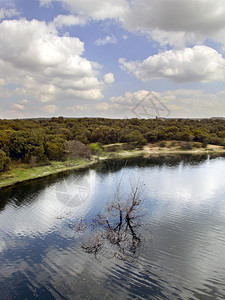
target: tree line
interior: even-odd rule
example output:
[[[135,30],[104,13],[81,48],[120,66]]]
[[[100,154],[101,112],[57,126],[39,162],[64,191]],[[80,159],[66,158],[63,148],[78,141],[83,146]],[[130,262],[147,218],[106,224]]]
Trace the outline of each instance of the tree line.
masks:
[[[90,156],[90,143],[92,150],[96,148],[93,144],[98,143],[103,145],[117,143],[126,143],[137,146],[141,146],[149,143],[153,143],[161,141],[174,140],[180,141],[208,143],[225,146],[225,120],[215,119],[203,119],[199,120],[187,119],[139,119],[135,118],[131,119],[80,118],[72,118],[54,117],[50,119],[0,120],[0,172],[6,170],[10,165],[10,161],[15,161],[30,162],[35,156],[35,161],[45,163],[52,160],[62,160],[68,157],[68,153],[73,153],[74,148],[80,149],[79,151],[85,154],[86,158]],[[87,145],[86,148],[81,145]]]

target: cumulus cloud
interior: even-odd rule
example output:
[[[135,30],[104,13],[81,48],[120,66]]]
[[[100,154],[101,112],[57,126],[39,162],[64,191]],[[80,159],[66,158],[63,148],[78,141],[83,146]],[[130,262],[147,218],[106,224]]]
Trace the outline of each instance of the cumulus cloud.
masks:
[[[97,0],[93,2],[92,0],[80,0],[76,1],[70,0],[40,0],[42,5],[48,5],[56,1],[60,1],[72,13],[87,20],[90,19],[97,20],[114,19],[120,22],[127,30],[145,33],[151,38],[159,42],[163,45],[168,44],[178,47],[182,47],[188,44],[201,43],[208,38],[213,39],[224,44],[225,25],[224,21],[225,17],[225,11],[224,0],[146,0],[135,0],[131,1],[127,0]]]
[[[85,24],[85,20],[80,17],[72,15],[59,15],[55,18],[54,19],[52,23],[57,28],[61,28],[65,26],[68,26],[81,25]]]
[[[15,11],[17,10],[13,8],[1,8],[0,11],[0,20],[6,18],[11,18],[16,16],[19,15],[19,12]]]
[[[43,107],[42,106],[42,111],[48,114],[52,114],[56,113],[59,109],[57,106],[52,104],[53,105],[47,105]]]
[[[21,100],[21,104],[28,104],[30,102],[26,99],[22,99],[24,100]]]
[[[7,88],[3,86],[2,87],[0,83],[0,98],[5,99],[11,96],[11,91]]]
[[[23,99],[19,101],[18,102],[13,104],[9,106],[8,110],[5,110],[1,112],[4,114],[4,117],[8,117],[13,118],[13,117],[17,118],[30,117],[28,110],[29,101],[27,99]],[[11,96],[10,94],[9,96]]]
[[[110,100],[113,103],[121,104],[125,105],[132,106],[136,104],[137,104],[137,102],[142,100],[146,97],[149,92],[150,91],[144,90],[140,90],[138,91],[133,93],[131,92],[126,92],[125,95],[116,97],[111,97]]]
[[[24,110],[25,108],[25,106],[21,104],[17,103],[16,103],[12,105],[12,109],[20,110]]]
[[[103,103],[99,103],[95,105],[96,110],[99,111],[108,111],[110,107],[110,105],[108,103],[104,102]]]
[[[55,28],[52,24],[48,24],[36,20],[28,21],[24,19],[18,20],[6,20],[0,23],[0,68],[4,80],[0,80],[5,84],[1,86],[6,94],[16,95],[46,103],[56,99],[66,99],[71,97],[74,99],[101,99],[103,96],[101,92],[104,84],[103,81],[99,81],[97,77],[97,72],[95,69],[95,64],[83,57],[84,45],[77,37],[60,36]],[[10,84],[14,84],[16,88],[10,91],[6,88]]]
[[[7,112],[12,115],[17,115],[21,117],[21,116],[25,116],[27,112],[27,106],[29,102],[27,99],[24,99],[17,103],[13,103],[15,104],[11,105],[10,110]]]
[[[89,115],[94,113],[94,115],[98,115],[100,111],[101,112],[106,112],[110,109],[112,108],[112,104],[110,104],[106,102],[100,102],[102,103],[98,103],[90,105],[86,104],[78,105],[71,106],[66,109],[75,113],[82,113],[89,114]]]
[[[106,37],[102,39],[98,39],[93,43],[98,46],[109,44],[116,44],[117,42],[117,38],[114,36],[106,36]]]
[[[223,38],[225,29],[225,25],[224,21],[225,17],[225,8],[223,0],[188,0],[190,1],[182,0],[143,0],[141,1],[135,0],[132,7],[124,18],[124,23],[127,29],[134,31],[138,30],[149,33],[152,38],[164,44],[170,43],[172,45],[176,45],[180,46],[187,43],[194,43],[201,42],[208,37],[210,37],[224,43],[224,39]]]
[[[139,90],[135,92],[127,92],[123,95],[116,97],[111,97],[109,102],[96,103],[91,105],[85,104],[76,105],[68,107],[67,110],[77,116],[85,115],[88,116],[99,116],[119,118],[132,118],[136,117],[143,118],[148,118],[150,117],[155,118],[156,116],[163,117],[168,117],[177,118],[203,118],[220,117],[225,115],[225,90],[217,93],[208,93],[200,89],[178,89],[176,90],[169,90],[162,92],[143,90]],[[152,98],[148,97],[149,93],[152,95]],[[154,105],[151,100],[152,99],[154,100]]]
[[[104,82],[109,84],[114,83],[115,80],[114,75],[113,73],[108,73],[104,75]]]
[[[172,50],[163,52],[149,57],[143,61],[127,61],[124,59],[120,59],[119,62],[121,69],[133,74],[139,79],[143,81],[148,81],[148,80],[165,78],[178,83],[183,82],[189,82],[193,81],[206,82],[217,80],[225,81],[225,59],[215,50],[209,47],[201,45],[203,46],[196,46],[192,48],[186,48],[182,50]]]
[[[106,0],[97,0],[93,1],[89,0],[59,0],[66,7],[73,13],[84,18],[88,19],[90,18],[94,20],[102,20],[110,18],[119,19],[117,20],[121,19],[129,7],[129,3],[125,0],[116,0],[112,1]],[[48,5],[52,3],[58,1],[58,0],[40,0],[41,5],[45,5],[50,6]]]
[[[134,109],[138,109],[138,113],[144,118],[153,117],[157,115],[156,107],[157,108],[167,107],[171,113],[169,117],[187,118],[194,117],[192,118],[214,117],[212,116],[219,117],[224,116],[225,112],[225,92],[223,91],[216,93],[207,93],[202,90],[188,89],[180,89],[176,90],[170,90],[162,92],[151,91],[151,94],[155,96],[158,101],[155,101],[155,108],[146,96],[148,95],[149,91],[145,90],[140,90],[132,93],[127,91],[123,96],[115,97],[111,97],[110,100],[115,108],[117,104],[117,116],[121,116],[136,117]],[[164,110],[159,110],[159,116],[164,117],[167,112],[164,108]]]

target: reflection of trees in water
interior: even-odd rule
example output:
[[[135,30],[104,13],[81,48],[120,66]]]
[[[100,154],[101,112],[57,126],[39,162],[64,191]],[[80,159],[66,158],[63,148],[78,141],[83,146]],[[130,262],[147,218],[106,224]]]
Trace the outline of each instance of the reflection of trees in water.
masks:
[[[34,201],[38,200],[38,195],[42,193],[44,189],[52,185],[67,179],[70,176],[74,177],[74,173],[76,176],[83,177],[87,174],[87,170],[85,169],[83,170],[79,170],[75,172],[71,170],[56,174],[52,174],[48,176],[34,179],[15,184],[11,186],[0,189],[0,211],[4,209],[8,204],[12,203],[17,206],[27,205],[34,202]]]
[[[178,166],[181,162],[185,165],[197,165],[203,162],[208,158],[208,154],[200,154],[196,155],[190,154],[169,155],[163,155],[146,158],[141,157],[131,158],[117,159],[115,158],[111,160],[107,161],[100,162],[92,168],[98,172],[104,174],[110,172],[116,172],[126,167],[143,167],[150,166],[150,167],[167,165],[165,166]],[[0,190],[0,211],[4,209],[7,204],[9,200],[14,202],[18,206],[29,203],[37,199],[37,193],[40,193],[45,187],[65,179],[69,176],[73,175],[74,171],[66,171],[66,172],[57,174],[53,174],[49,176],[14,185],[14,186],[6,188]],[[88,170],[81,170],[75,172],[81,176],[85,176],[87,171]],[[225,155],[210,154],[210,159],[215,158],[219,156],[225,156]]]
[[[1,194],[0,207],[0,211],[3,211],[5,208],[7,204],[10,192],[8,191],[2,191]]]
[[[39,180],[30,181],[22,183],[18,185],[17,184],[9,187],[3,188],[0,192],[0,211],[4,209],[8,204],[12,203],[17,206],[21,206],[26,204],[31,203],[37,199],[37,196],[46,185],[46,182],[44,182],[39,179]]]
[[[143,167],[150,166],[148,167],[162,166],[166,166],[173,167],[177,166],[181,163],[185,165],[197,165],[205,161],[209,157],[207,153],[202,154],[165,154],[150,156],[147,158],[140,157],[124,158],[120,159],[116,158],[106,161],[103,161],[94,167],[95,170],[100,173],[116,172],[126,167]],[[218,155],[214,154],[210,154],[210,159],[218,157]]]
[[[106,213],[102,215],[99,213],[93,221],[93,228],[97,227],[97,231],[94,236],[83,242],[82,247],[86,252],[94,254],[95,257],[99,254],[107,258],[113,258],[113,257],[124,260],[137,257],[138,255],[141,244],[141,238],[138,233],[138,229],[141,225],[140,220],[140,206],[143,201],[142,195],[143,193],[143,185],[130,183],[131,189],[130,193],[122,193],[120,189],[121,180],[112,201],[106,205]]]

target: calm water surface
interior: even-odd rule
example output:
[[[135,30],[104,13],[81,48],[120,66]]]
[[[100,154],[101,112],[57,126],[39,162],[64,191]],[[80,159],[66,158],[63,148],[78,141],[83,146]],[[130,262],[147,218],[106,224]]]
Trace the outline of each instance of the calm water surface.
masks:
[[[84,195],[82,205],[74,207],[73,196],[77,193],[78,173],[48,178],[1,191],[0,198],[0,299],[225,299],[225,158],[217,158],[211,159],[203,157],[194,158],[190,156],[179,158],[135,159],[127,161],[105,163],[97,168],[79,173],[79,178],[83,183],[84,188],[79,195]],[[125,191],[129,190],[129,180],[139,180],[145,184],[142,225],[139,230],[144,238],[138,257],[130,261],[123,261],[115,258],[109,259],[102,257],[99,262],[92,254],[85,253],[81,247],[82,241],[94,232],[90,227],[83,232],[76,232],[73,226],[81,217],[87,219],[88,225],[98,212],[103,211],[107,203],[112,197],[122,176],[121,188]]]

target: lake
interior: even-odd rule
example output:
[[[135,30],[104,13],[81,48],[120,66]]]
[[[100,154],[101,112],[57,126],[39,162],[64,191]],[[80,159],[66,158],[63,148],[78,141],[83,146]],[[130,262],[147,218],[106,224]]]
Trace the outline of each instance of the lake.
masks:
[[[140,158],[119,161],[103,162],[96,167],[82,172],[74,172],[33,181],[0,191],[0,299],[204,299],[225,299],[225,158],[219,157],[211,159],[206,156],[194,156],[184,155],[146,159]],[[140,225],[136,229],[141,241],[140,245],[134,255],[126,259],[111,254],[118,250],[108,245],[96,255],[85,252],[81,245],[96,233],[103,230],[100,225],[92,226],[97,214],[105,211],[120,183],[121,197],[130,192],[130,184],[137,184],[137,180],[143,187],[142,197],[143,201],[140,207]],[[84,229],[77,230],[78,221],[85,223]]]

